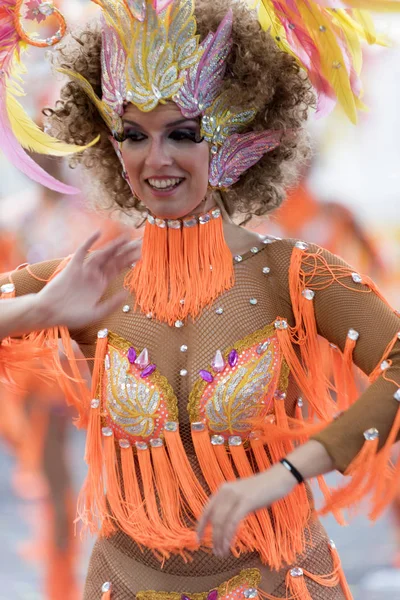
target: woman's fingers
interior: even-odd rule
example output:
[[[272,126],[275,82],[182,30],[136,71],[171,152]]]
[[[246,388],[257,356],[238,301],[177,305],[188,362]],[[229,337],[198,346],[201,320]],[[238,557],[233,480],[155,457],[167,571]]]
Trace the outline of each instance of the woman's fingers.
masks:
[[[204,537],[206,528],[211,516],[214,502],[216,497],[214,495],[210,500],[206,506],[198,523],[197,530],[197,535],[200,542]]]
[[[101,235],[99,230],[93,234],[84,242],[80,245],[74,254],[71,260],[70,264],[77,265],[81,265],[83,262],[89,250],[94,243],[99,239],[100,235]]]

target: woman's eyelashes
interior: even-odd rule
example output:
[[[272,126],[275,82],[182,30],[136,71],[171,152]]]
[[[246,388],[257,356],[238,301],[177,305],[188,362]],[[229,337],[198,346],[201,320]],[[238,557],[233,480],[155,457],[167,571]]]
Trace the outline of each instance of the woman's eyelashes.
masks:
[[[202,138],[199,131],[195,129],[179,129],[171,131],[169,134],[168,132],[167,138],[177,142],[183,142],[188,141],[196,143],[201,143],[204,138]],[[134,143],[140,142],[146,140],[147,136],[143,133],[137,130],[125,130],[123,135],[124,139]]]

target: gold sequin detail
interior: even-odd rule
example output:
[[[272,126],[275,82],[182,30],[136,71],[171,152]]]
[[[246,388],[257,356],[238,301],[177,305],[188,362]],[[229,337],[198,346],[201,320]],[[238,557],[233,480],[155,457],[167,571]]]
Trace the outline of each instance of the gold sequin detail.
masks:
[[[272,395],[275,390],[285,392],[288,386],[289,368],[281,353],[273,323],[237,342],[231,347],[224,351],[224,359],[228,363],[228,356],[233,349],[238,352],[239,358],[237,366],[231,370],[228,365],[222,373],[214,375],[214,382],[209,383],[200,378],[196,382],[189,397],[188,410],[191,422],[197,422],[205,419],[211,431],[218,434],[225,433],[242,435],[248,433],[252,422],[263,410],[268,412],[270,404],[272,409]]]
[[[247,569],[241,571],[239,574],[221,585],[217,588],[218,594],[218,598],[222,598],[244,585],[248,587],[256,588],[259,586],[261,579],[261,572],[257,569]],[[212,590],[203,593],[159,592],[150,590],[148,591],[141,591],[136,594],[136,600],[181,600],[182,595],[188,596],[191,600],[206,600],[208,595]]]

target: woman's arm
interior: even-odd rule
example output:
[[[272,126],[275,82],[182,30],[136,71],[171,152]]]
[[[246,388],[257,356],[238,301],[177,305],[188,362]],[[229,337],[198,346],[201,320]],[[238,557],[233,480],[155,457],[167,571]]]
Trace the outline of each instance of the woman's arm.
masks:
[[[305,279],[308,288],[314,290],[312,301],[316,330],[338,348],[337,352],[343,352],[350,329],[358,332],[359,336],[354,349],[353,361],[368,375],[374,372],[373,382],[350,408],[330,423],[312,439],[289,454],[287,458],[301,474],[305,480],[337,469],[343,472],[351,466],[369,438],[364,438],[364,432],[373,429],[379,432],[379,449],[395,435],[395,425],[399,412],[399,400],[396,396],[400,379],[400,344],[396,337],[400,327],[399,318],[371,287],[359,282],[345,263],[335,256],[311,246],[305,255],[304,272],[309,273]],[[249,479],[225,484],[211,500],[199,524],[199,536],[201,537],[207,524],[212,524],[215,553],[222,554],[228,552],[230,544],[239,523],[248,513],[262,507],[267,507],[291,492],[297,484],[296,477],[279,462],[269,470]],[[282,279],[282,286],[288,288],[288,276],[291,250],[283,263],[286,282]],[[358,496],[363,495],[365,486],[361,484]],[[361,461],[361,466],[369,477],[365,464]],[[382,462],[381,469],[385,474],[385,466]],[[295,288],[292,280],[292,294]]]
[[[87,257],[88,250],[99,237],[98,232],[81,245],[64,269],[37,293],[29,294],[15,298],[4,299],[0,306],[0,339],[10,336],[17,336],[36,330],[45,329],[55,326],[65,326],[69,328],[79,328],[101,319],[118,307],[125,295],[124,291],[101,303],[101,298],[109,285],[119,272],[137,260],[139,251],[138,242],[130,242],[123,236]]]

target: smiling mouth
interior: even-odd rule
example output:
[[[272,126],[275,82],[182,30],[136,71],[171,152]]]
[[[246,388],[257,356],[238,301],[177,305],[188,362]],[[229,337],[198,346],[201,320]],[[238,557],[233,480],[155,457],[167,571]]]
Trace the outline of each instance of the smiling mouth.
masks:
[[[146,182],[150,188],[156,191],[170,191],[176,189],[184,180],[184,178],[174,178],[156,179],[150,178],[146,180]]]

